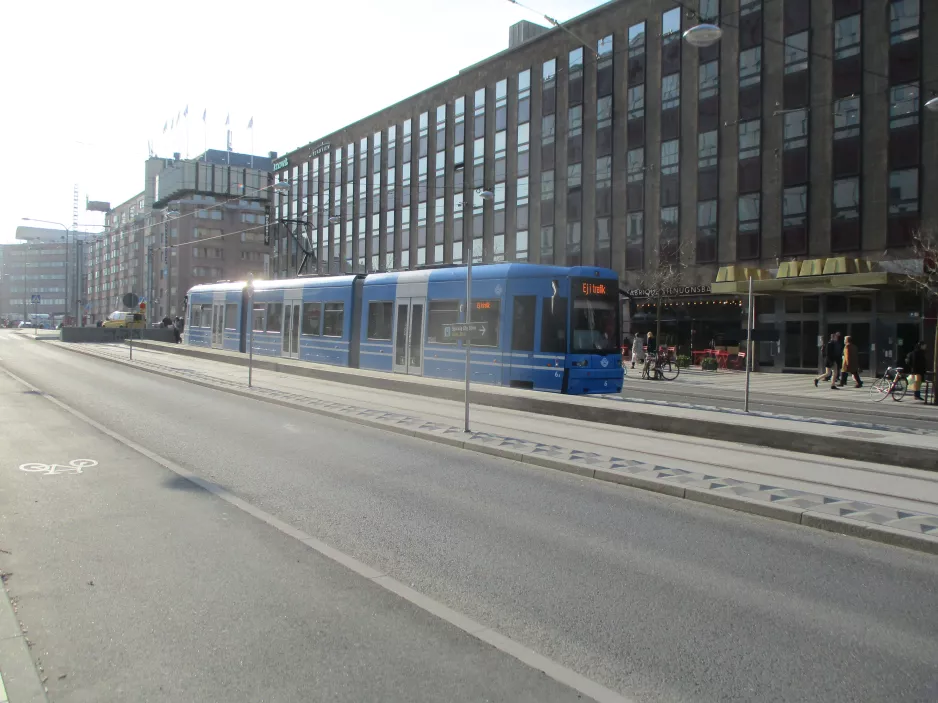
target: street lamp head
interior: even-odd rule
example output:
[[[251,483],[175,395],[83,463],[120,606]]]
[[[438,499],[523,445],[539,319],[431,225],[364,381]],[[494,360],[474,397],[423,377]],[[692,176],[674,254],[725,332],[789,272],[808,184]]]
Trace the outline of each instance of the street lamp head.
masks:
[[[722,36],[722,29],[717,25],[706,23],[702,23],[688,29],[683,33],[683,37],[686,42],[691,45],[700,48],[712,46],[720,40]]]
[[[283,192],[289,189],[290,185],[289,181],[279,181],[271,186],[273,190],[279,192]]]
[[[936,95],[926,101],[924,106],[929,112],[938,113],[938,95]]]
[[[329,224],[339,224],[341,221],[341,217],[337,216],[330,216],[328,219]]]
[[[483,190],[479,192],[480,199],[481,197],[483,201],[493,201],[495,196],[494,192],[490,190]]]
[[[176,216],[180,215],[180,211],[176,209],[170,209],[165,211],[165,215],[172,217],[176,217]]]

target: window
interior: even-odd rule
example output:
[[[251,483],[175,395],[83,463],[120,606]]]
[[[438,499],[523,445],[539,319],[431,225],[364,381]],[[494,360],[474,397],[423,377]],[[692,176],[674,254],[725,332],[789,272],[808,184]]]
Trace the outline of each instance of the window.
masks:
[[[480,337],[474,337],[472,342],[473,346],[479,346],[498,347],[500,315],[500,300],[477,300],[472,300],[471,322],[484,323],[485,334]]]
[[[710,200],[698,202],[697,226],[697,254],[696,258],[698,263],[706,263],[716,261],[717,229],[717,200]]]
[[[542,71],[542,80],[546,82],[554,79],[556,75],[556,59],[550,59],[543,64]]]
[[[644,148],[641,147],[627,151],[627,180],[630,182],[640,181],[644,179]]]
[[[569,108],[568,113],[568,136],[574,136],[582,133],[583,115],[583,105],[576,105]]]
[[[891,44],[896,44],[917,38],[919,34],[919,0],[894,0],[890,4],[890,24]]]
[[[547,144],[553,142],[555,133],[555,115],[552,114],[542,116],[542,143]]]
[[[267,306],[267,311],[266,332],[281,332],[282,310],[282,303],[269,303]]]
[[[237,329],[238,325],[238,305],[234,304],[228,304],[225,306],[224,325],[225,329]]]
[[[662,13],[662,31],[663,43],[667,43],[676,38],[676,34],[680,31],[681,21],[681,15],[680,8],[677,7]]]
[[[808,115],[806,109],[800,109],[784,113],[784,149],[787,150],[798,148],[803,148],[807,146],[808,125]]]
[[[323,336],[341,337],[343,334],[344,312],[344,303],[338,302],[327,302],[324,306],[322,332]]]
[[[705,63],[699,65],[699,81],[698,86],[700,99],[716,96],[719,90],[719,61],[716,60]]]
[[[759,156],[761,145],[761,123],[758,119],[745,122],[741,122],[738,127],[739,141],[739,160],[742,160]]]
[[[757,46],[740,52],[739,59],[739,86],[742,87],[759,84],[761,80],[761,47]]]
[[[761,0],[740,0],[740,15],[744,16],[761,10]]]
[[[644,117],[644,84],[635,86],[630,87],[627,94],[628,98],[628,120]]]
[[[898,86],[890,88],[890,129],[896,129],[917,124],[919,120],[919,87],[917,83]]]
[[[645,50],[645,23],[642,22],[637,24],[630,26],[628,32],[629,57],[633,57],[643,54]]]
[[[534,335],[535,327],[536,303],[537,297],[533,296],[515,296],[513,300],[512,339],[512,351],[533,352],[535,339]]]
[[[554,196],[554,175],[553,171],[543,171],[541,179],[541,200],[551,200]]]
[[[698,168],[705,168],[717,165],[718,151],[718,130],[698,134]]]
[[[834,139],[841,139],[858,136],[860,132],[859,126],[861,117],[859,97],[850,97],[834,102]]]
[[[519,261],[526,261],[528,257],[529,236],[527,230],[520,230],[516,232],[515,253],[515,259]]]
[[[861,48],[861,14],[856,14],[837,20],[834,24],[834,53],[835,59],[841,59],[860,54]]]
[[[566,330],[567,326],[567,297],[544,298],[542,302],[541,345],[540,351],[545,353],[562,354],[567,352]]]
[[[644,242],[643,227],[643,212],[631,212],[627,214],[626,249],[626,267],[632,269],[641,269],[643,265]]]
[[[715,24],[719,19],[720,12],[719,9],[719,0],[700,0],[699,18],[702,23],[710,23]]]
[[[889,215],[899,215],[907,213],[917,213],[919,209],[918,198],[919,193],[918,176],[918,168],[899,171],[890,172],[889,189]]]
[[[853,177],[834,181],[833,186],[833,206],[835,219],[857,219],[859,216],[859,204],[860,200],[859,181],[859,177]]]
[[[679,139],[662,142],[661,147],[661,174],[673,174],[679,172]]]
[[[393,309],[393,303],[388,301],[374,302],[369,303],[367,335],[367,340],[390,340],[391,336]]]
[[[680,103],[680,74],[677,73],[662,77],[662,110],[673,109],[678,107]]]
[[[799,227],[804,225],[806,220],[807,204],[807,185],[795,186],[797,187],[786,188],[783,192],[783,227]]]
[[[319,336],[321,329],[321,319],[322,307],[321,303],[304,303],[302,306],[302,313],[301,334]]]
[[[741,232],[748,231],[758,230],[760,217],[760,193],[752,193],[750,194],[740,195],[738,201],[738,208],[739,228]]]
[[[784,47],[784,61],[785,65],[784,72],[787,74],[806,70],[808,66],[808,55],[809,33],[806,31],[791,35],[785,38]]]
[[[460,310],[460,303],[456,300],[447,300],[443,301],[432,301],[428,303],[427,324],[427,342],[441,344],[456,344],[456,339],[444,336],[443,326],[459,322]],[[475,314],[473,313],[473,319],[475,322]]]
[[[597,127],[600,128],[611,125],[613,105],[612,104],[612,96],[606,96],[597,100]]]

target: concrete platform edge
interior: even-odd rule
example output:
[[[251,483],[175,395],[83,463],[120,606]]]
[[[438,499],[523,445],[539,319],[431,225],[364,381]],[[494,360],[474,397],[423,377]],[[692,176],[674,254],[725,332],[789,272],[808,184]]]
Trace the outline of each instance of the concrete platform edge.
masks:
[[[879,463],[938,472],[938,450],[866,441],[862,439],[816,435],[788,430],[745,426],[728,421],[676,417],[664,418],[632,408],[593,408],[580,405],[558,403],[553,397],[539,398],[533,393],[518,397],[490,393],[478,386],[472,391],[471,399],[474,404],[627,427],[786,450],[796,447],[799,452],[837,458]],[[348,373],[348,369],[332,371],[314,366],[296,367],[271,359],[254,357],[255,368],[384,390],[427,396],[440,399],[462,401],[462,390],[413,383],[389,373],[387,378]],[[246,366],[247,358],[221,355],[214,351],[178,345],[156,344],[144,341],[134,343],[141,349],[201,358],[223,363]]]
[[[555,470],[693,501],[763,517],[926,553],[938,555],[938,538],[883,526],[870,525],[849,519],[782,506],[774,506],[761,501],[685,487],[669,481],[638,476],[602,469],[595,469],[551,458],[505,451],[507,459],[534,466]],[[488,447],[468,441],[461,441],[376,421],[329,411],[278,398],[271,398],[252,392],[180,377],[178,380],[211,389],[272,404],[368,426],[488,455],[504,456]],[[136,365],[129,361],[111,358],[62,344],[62,348],[97,359],[130,367],[146,373],[163,376],[160,372]]]
[[[14,703],[47,703],[47,696],[40,675],[32,658],[25,634],[21,630],[4,581],[0,601],[0,701]]]

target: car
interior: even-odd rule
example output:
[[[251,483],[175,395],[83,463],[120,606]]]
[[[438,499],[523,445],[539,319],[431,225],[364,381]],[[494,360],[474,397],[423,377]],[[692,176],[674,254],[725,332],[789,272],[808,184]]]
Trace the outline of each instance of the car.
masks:
[[[18,328],[22,329],[27,328],[34,328],[35,326],[32,322],[26,321],[22,321],[18,324]]]
[[[109,328],[134,328],[141,329],[146,327],[146,323],[143,314],[134,312],[116,311],[111,313],[103,323],[102,327]]]

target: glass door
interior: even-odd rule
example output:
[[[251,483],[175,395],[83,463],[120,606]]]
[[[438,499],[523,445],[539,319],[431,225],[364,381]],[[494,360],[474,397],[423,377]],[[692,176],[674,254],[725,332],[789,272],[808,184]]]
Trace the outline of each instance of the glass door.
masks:
[[[423,361],[425,298],[397,299],[395,311],[394,332],[394,349],[393,368],[394,372],[422,375]]]
[[[223,348],[224,335],[225,304],[213,303],[212,332],[212,348]]]
[[[301,307],[301,301],[293,301],[284,303],[283,327],[282,332],[282,356],[289,358],[298,358],[299,346],[300,319]]]

